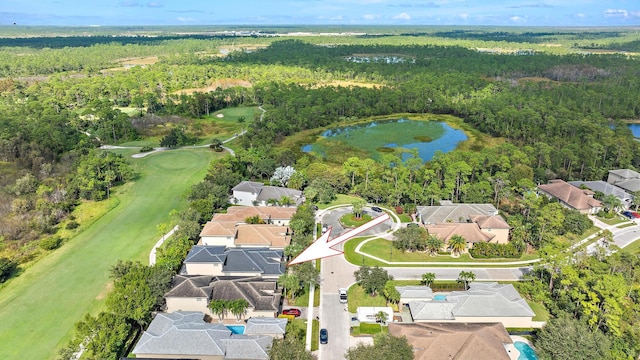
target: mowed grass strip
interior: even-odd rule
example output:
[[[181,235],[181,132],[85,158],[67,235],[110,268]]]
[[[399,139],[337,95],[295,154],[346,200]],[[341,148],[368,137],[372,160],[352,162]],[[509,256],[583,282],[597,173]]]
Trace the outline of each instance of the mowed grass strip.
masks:
[[[29,268],[0,292],[0,359],[53,359],[73,334],[73,327],[87,312],[96,313],[104,307],[104,300],[109,288],[109,269],[119,259],[139,260],[147,265],[150,250],[158,238],[156,224],[169,221],[168,214],[173,209],[183,209],[186,205],[182,196],[190,185],[202,179],[214,154],[208,149],[192,149],[162,152],[140,159],[130,159],[140,176],[135,183],[127,185],[115,195],[119,198],[120,204],[99,219],[83,232]]]

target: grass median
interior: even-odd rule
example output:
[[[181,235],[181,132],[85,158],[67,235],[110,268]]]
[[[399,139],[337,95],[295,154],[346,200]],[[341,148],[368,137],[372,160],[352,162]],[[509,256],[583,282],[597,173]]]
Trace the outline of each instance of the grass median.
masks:
[[[209,149],[164,151],[141,159],[130,159],[139,176],[136,182],[127,184],[114,192],[113,196],[118,198],[119,204],[104,214],[84,231],[68,241],[61,247],[30,267],[0,291],[0,359],[50,359],[56,357],[58,349],[65,345],[72,335],[74,324],[88,312],[96,313],[103,308],[105,296],[109,289],[109,269],[119,259],[139,260],[146,264],[151,248],[158,238],[156,224],[169,221],[169,212],[173,209],[181,209],[186,205],[182,196],[185,190],[194,183],[202,179],[214,154]]]

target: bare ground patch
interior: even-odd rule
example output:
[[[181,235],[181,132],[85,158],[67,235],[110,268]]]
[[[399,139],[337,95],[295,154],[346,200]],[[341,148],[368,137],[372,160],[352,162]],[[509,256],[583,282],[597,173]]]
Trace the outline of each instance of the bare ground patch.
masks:
[[[110,282],[106,284],[105,288],[96,296],[96,300],[104,300],[109,292],[113,289],[113,282],[110,281]]]
[[[375,88],[380,88],[384,86],[383,84],[375,83],[366,83],[353,81],[339,80],[334,80],[329,82],[321,82],[314,86],[314,88],[325,87],[331,87],[329,86],[338,87],[354,87]]]

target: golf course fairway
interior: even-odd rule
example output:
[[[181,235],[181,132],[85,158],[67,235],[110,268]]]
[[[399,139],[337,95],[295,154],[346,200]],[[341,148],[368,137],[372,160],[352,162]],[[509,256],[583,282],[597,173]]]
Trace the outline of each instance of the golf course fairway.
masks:
[[[182,194],[191,186],[203,178],[211,160],[218,155],[207,149],[186,149],[161,152],[137,160],[127,156],[138,175],[136,181],[112,192],[120,203],[82,232],[28,268],[16,278],[10,281],[0,292],[0,359],[55,359],[59,350],[72,338],[74,326],[87,313],[96,313],[103,308],[105,295],[108,291],[109,269],[119,260],[138,260],[147,265],[149,252],[159,236],[156,225],[169,221],[169,212],[173,209],[182,209],[187,206]],[[116,151],[130,156],[132,150]]]

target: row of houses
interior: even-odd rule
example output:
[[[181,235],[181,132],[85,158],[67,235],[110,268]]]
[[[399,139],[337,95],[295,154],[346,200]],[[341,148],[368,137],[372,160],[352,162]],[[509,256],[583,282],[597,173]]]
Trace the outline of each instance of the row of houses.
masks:
[[[231,206],[225,214],[215,214],[202,230],[200,240],[188,253],[179,272],[172,280],[171,288],[165,295],[165,307],[161,313],[157,314],[132,351],[139,358],[222,359],[268,359],[268,351],[274,339],[284,336],[287,319],[277,318],[281,305],[281,290],[277,285],[277,278],[285,272],[283,248],[289,244],[291,234],[287,224],[296,211],[296,207],[254,206]],[[244,299],[248,305],[244,313],[237,318],[222,319],[209,308],[210,302],[220,300],[229,302]]]

